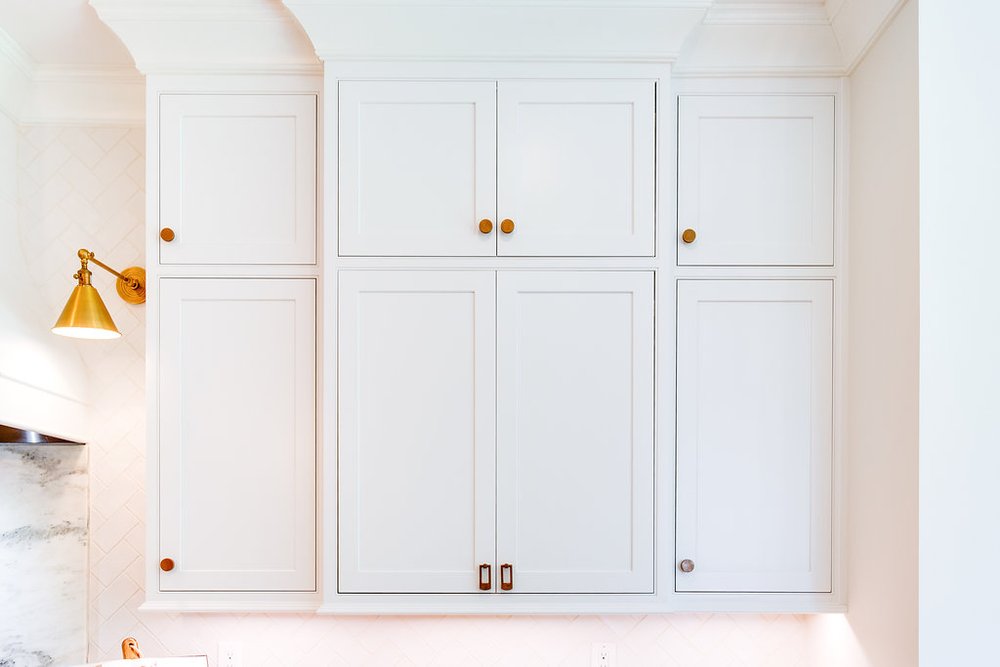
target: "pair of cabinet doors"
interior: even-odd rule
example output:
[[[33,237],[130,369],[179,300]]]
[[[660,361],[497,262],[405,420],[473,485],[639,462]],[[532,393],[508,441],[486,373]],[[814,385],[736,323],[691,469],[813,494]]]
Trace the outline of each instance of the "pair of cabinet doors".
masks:
[[[343,81],[339,83],[339,253],[346,256],[650,256],[654,255],[655,163],[655,83],[651,80],[573,80],[459,81]]]
[[[480,566],[494,573],[486,591],[499,592],[499,566],[510,564],[507,593],[644,593],[653,591],[653,273],[648,271],[351,270],[339,272],[339,592],[344,593],[481,593]]]

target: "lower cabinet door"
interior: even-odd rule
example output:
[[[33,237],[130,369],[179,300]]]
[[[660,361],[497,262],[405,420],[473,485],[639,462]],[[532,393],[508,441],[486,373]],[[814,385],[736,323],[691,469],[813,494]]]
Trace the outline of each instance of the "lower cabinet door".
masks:
[[[158,373],[159,441],[159,559],[169,559],[160,570],[159,583],[162,591],[310,591],[315,589],[315,281],[311,279],[206,279],[168,278],[160,280]]]
[[[628,593],[653,591],[653,272],[513,271],[498,272],[497,562],[503,577],[502,593]]]
[[[678,283],[677,352],[676,590],[686,592],[827,592],[831,590],[833,371],[833,282],[828,280],[683,280]]]
[[[480,593],[480,565],[493,565],[495,549],[495,271],[342,271],[339,275],[339,592]],[[496,571],[492,570],[492,585],[485,590],[495,590]]]

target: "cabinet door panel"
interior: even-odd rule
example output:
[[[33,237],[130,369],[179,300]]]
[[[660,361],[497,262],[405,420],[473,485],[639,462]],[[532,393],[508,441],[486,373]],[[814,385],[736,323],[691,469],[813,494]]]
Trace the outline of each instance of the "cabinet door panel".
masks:
[[[498,205],[498,217],[515,220],[514,233],[498,235],[499,255],[601,256],[650,256],[654,254],[655,86],[652,81],[568,80],[564,81],[500,81],[498,89]]]
[[[498,274],[498,528],[498,562],[513,564],[514,593],[620,593],[652,591],[653,529],[653,281],[652,272],[503,271]]]
[[[495,273],[490,271],[346,271],[340,273],[339,410],[339,591],[344,592],[478,592],[478,564],[494,562],[495,444]]]
[[[678,258],[681,265],[828,265],[833,263],[834,187],[835,152],[834,97],[825,96],[682,96],[679,103],[678,232],[690,228],[698,234],[694,243],[679,243]]]
[[[164,279],[160,281],[159,442],[160,554],[152,557],[174,559],[175,570],[160,573],[160,589],[166,591],[306,591],[315,589],[315,281],[306,279]]]
[[[339,242],[341,255],[493,256],[496,251],[496,233],[482,234],[477,226],[480,219],[495,219],[496,165],[495,82],[470,81],[452,82],[418,81],[346,81],[339,84],[339,151]]]
[[[677,591],[740,592],[828,592],[831,586],[833,357],[832,282],[824,280],[753,281],[702,281],[680,281],[678,291],[676,558],[694,560],[694,572],[676,574]]]
[[[166,264],[315,264],[316,214],[316,99],[315,95],[173,94],[160,96],[160,226],[173,229],[177,237],[171,242],[160,242],[160,261]]]

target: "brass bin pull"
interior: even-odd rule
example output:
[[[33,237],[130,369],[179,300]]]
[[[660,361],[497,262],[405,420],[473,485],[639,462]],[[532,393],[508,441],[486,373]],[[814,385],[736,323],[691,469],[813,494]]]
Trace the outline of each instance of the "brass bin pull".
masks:
[[[479,589],[483,591],[490,591],[492,588],[492,580],[491,565],[487,563],[479,565]]]
[[[488,234],[492,232],[493,228],[493,222],[489,219],[482,219],[479,223],[478,227],[480,232],[483,234]]]
[[[506,563],[500,566],[501,579],[500,584],[501,590],[508,591],[513,590],[513,583],[512,564]]]
[[[515,225],[513,220],[507,218],[502,221],[500,225],[501,231],[505,234],[510,234],[514,231]]]

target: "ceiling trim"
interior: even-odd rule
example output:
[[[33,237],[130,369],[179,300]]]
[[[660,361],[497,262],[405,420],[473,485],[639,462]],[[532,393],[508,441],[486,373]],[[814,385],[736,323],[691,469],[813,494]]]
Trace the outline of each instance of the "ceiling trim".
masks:
[[[861,63],[870,50],[892,23],[896,17],[909,0],[843,0],[831,20],[831,24],[844,56],[846,74],[850,75]]]
[[[824,4],[806,2],[790,3],[763,2],[759,3],[715,4],[708,9],[703,24],[738,25],[829,25],[830,21]]]

